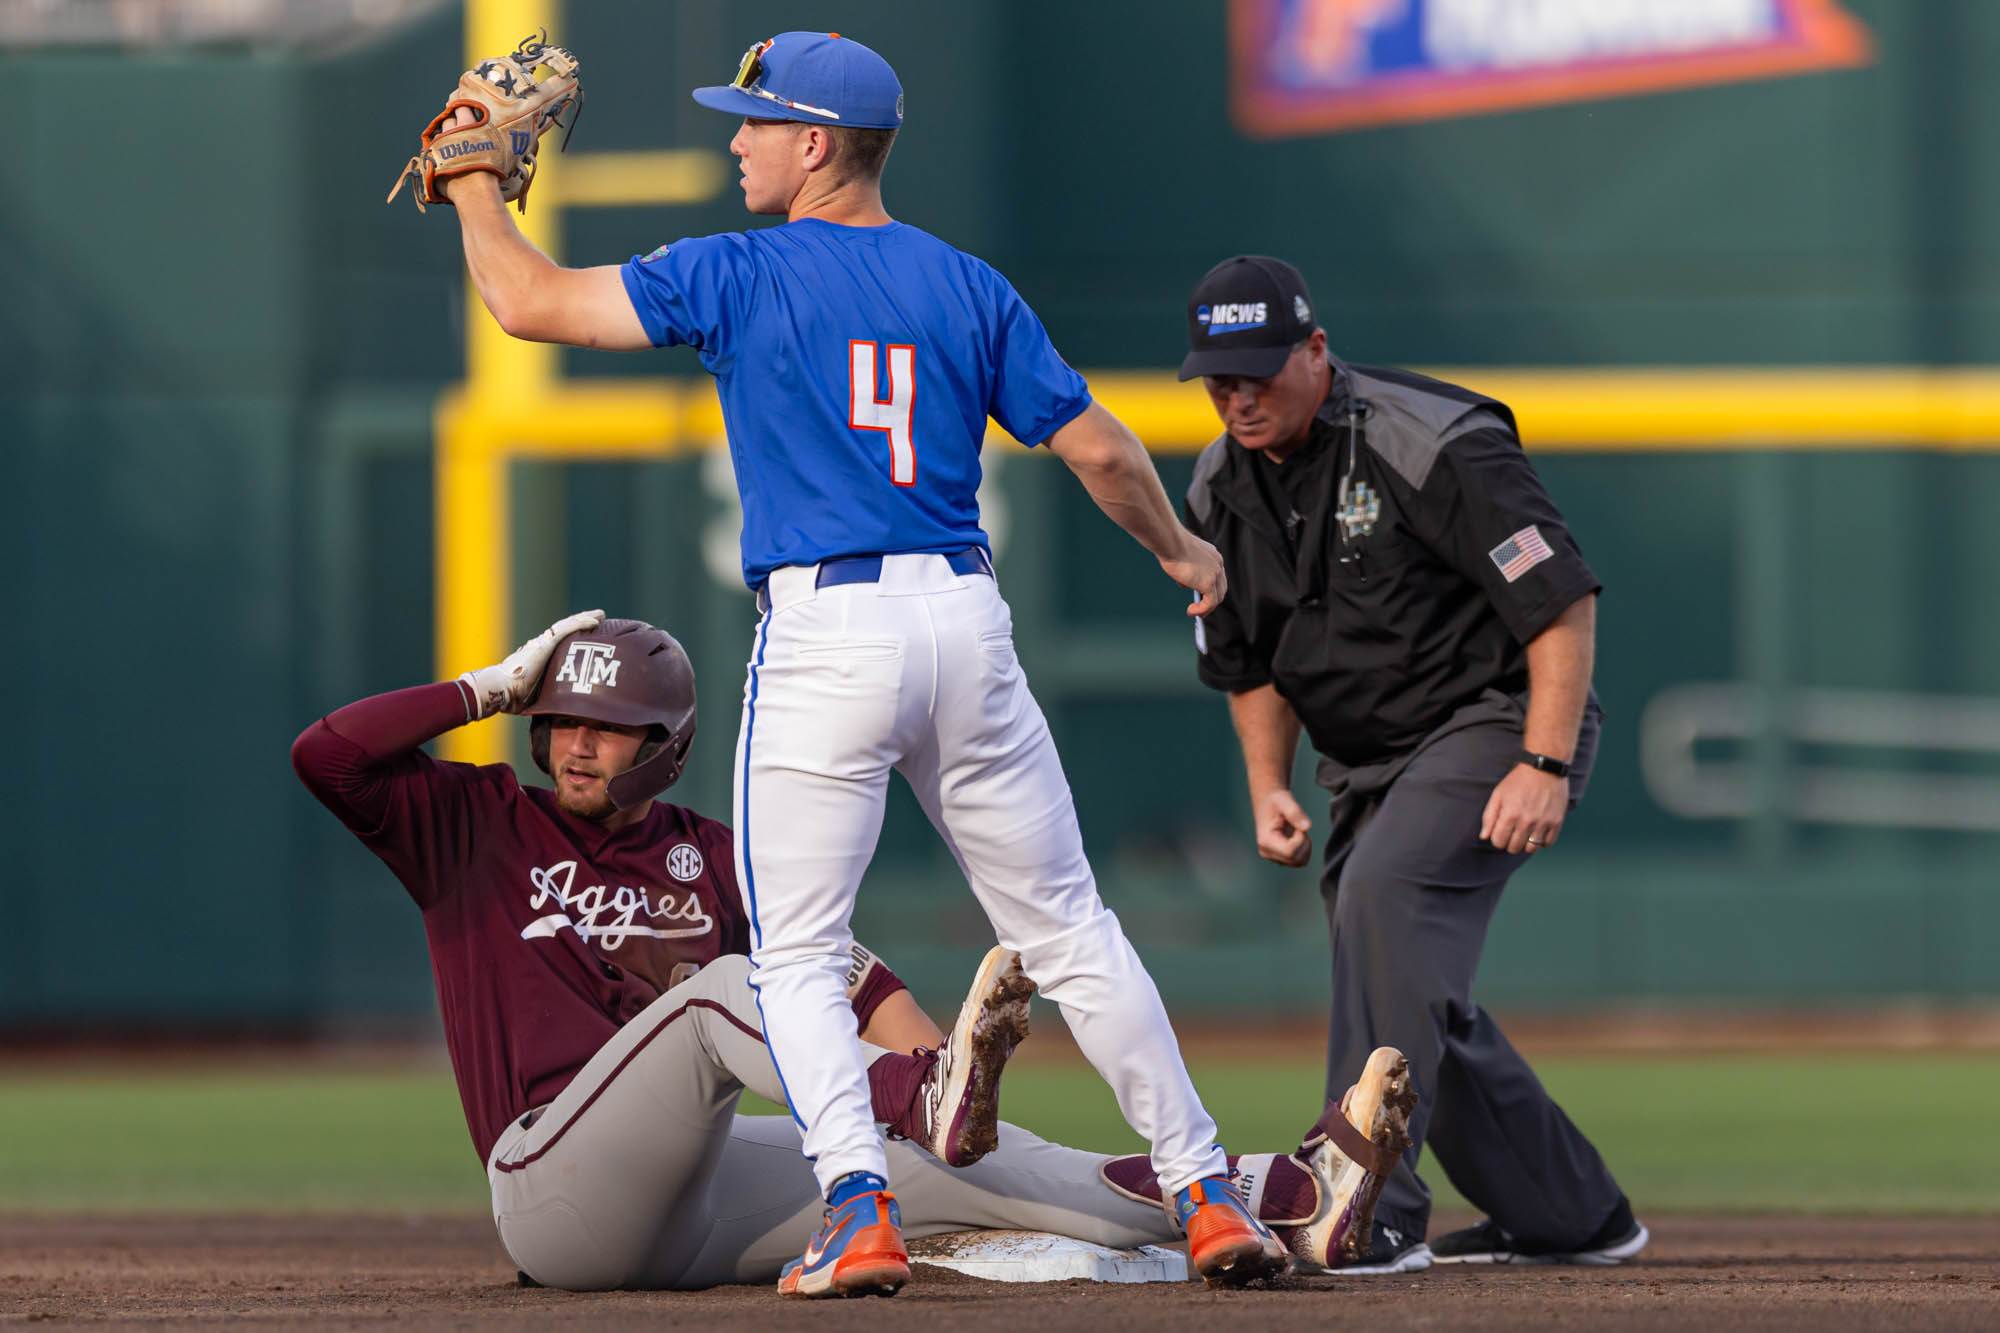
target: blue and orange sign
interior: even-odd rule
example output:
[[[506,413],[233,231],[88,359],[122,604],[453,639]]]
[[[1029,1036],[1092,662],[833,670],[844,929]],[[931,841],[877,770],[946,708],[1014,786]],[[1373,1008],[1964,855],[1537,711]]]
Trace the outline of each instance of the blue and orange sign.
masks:
[[[1230,0],[1232,107],[1239,126],[1253,137],[1272,138],[1787,75],[1867,64],[1874,50],[1867,29],[1836,0],[1419,0]]]

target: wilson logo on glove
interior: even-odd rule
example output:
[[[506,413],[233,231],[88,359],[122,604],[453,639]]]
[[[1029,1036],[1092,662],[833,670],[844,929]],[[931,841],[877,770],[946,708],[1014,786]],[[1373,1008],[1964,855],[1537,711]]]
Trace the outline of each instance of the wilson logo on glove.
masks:
[[[482,61],[462,75],[446,106],[420,133],[420,152],[409,160],[386,199],[392,201],[406,183],[413,184],[413,196],[420,212],[430,203],[451,203],[443,187],[450,179],[484,171],[499,178],[501,198],[525,212],[525,199],[536,172],[536,151],[540,136],[553,126],[563,126],[565,147],[581,110],[583,92],[578,78],[580,63],[566,49],[547,44],[545,32],[527,40],[510,56]]]

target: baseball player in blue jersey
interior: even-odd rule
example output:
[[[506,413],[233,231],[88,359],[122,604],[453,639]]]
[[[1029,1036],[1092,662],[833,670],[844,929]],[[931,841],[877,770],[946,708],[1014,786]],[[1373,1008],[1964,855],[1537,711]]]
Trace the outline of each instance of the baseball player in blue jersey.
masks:
[[[438,174],[458,216],[476,288],[499,323],[515,337],[613,349],[693,346],[717,382],[744,513],[743,570],[760,606],[736,756],[735,821],[739,878],[752,923],[753,977],[772,1053],[828,1206],[824,1226],[779,1282],[789,1295],[892,1294],[909,1274],[845,985],[853,897],[878,839],[890,771],[901,771],[957,859],[997,934],[1062,1013],[1134,1128],[1150,1142],[1152,1168],[1188,1234],[1192,1262],[1211,1283],[1234,1285],[1287,1270],[1287,1253],[1232,1186],[1216,1131],[1189,1078],[1156,988],[1096,889],[1055,747],[1017,662],[975,500],[988,416],[1027,444],[1044,444],[1075,471],[1097,503],[1195,597],[1189,614],[1211,611],[1226,593],[1219,554],[1180,525],[1143,447],[1057,354],[1036,315],[997,271],[885,212],[879,177],[903,115],[901,84],[873,50],[833,34],[791,31],[753,45],[731,84],[695,90],[699,104],[744,118],[732,141],[749,212],[784,216],[782,226],[678,241],[617,267],[560,269],[512,227],[495,173]]]

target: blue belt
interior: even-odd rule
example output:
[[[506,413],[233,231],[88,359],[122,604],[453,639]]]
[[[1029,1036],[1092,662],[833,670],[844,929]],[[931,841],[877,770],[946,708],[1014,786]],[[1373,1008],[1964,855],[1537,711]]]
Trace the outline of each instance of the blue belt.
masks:
[[[815,583],[816,589],[849,584],[879,582],[884,558],[878,555],[835,558],[819,563]],[[991,576],[992,566],[985,550],[979,546],[943,554],[952,572],[962,575],[984,574]]]
[[[816,588],[880,581],[884,557],[879,555],[834,558],[818,563],[815,581]],[[952,572],[962,575],[982,574],[992,578],[993,570],[990,558],[984,547],[969,547],[958,551],[942,554]],[[768,612],[770,605],[767,586],[760,586],[756,594],[759,611]]]

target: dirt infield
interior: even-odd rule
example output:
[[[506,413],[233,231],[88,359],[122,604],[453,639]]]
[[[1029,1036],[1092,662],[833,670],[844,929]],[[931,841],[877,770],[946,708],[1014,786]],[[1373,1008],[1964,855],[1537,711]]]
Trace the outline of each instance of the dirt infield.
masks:
[[[61,1218],[0,1215],[0,1326],[154,1325],[196,1328],[246,1321],[315,1327],[519,1327],[805,1329],[882,1333],[945,1328],[1016,1333],[1143,1322],[1151,1333],[1214,1329],[1218,1315],[1244,1318],[1260,1329],[1325,1329],[1331,1320],[1366,1317],[1370,1328],[1588,1329],[1989,1330],[2000,1326],[2000,1219],[1655,1218],[1655,1244],[1641,1263],[1617,1269],[1444,1269],[1395,1278],[1293,1280],[1275,1289],[1212,1294],[1198,1284],[1107,1286],[1083,1283],[1007,1287],[928,1268],[894,1301],[783,1303],[769,1287],[729,1287],[700,1293],[579,1295],[519,1288],[487,1221],[467,1218]]]

